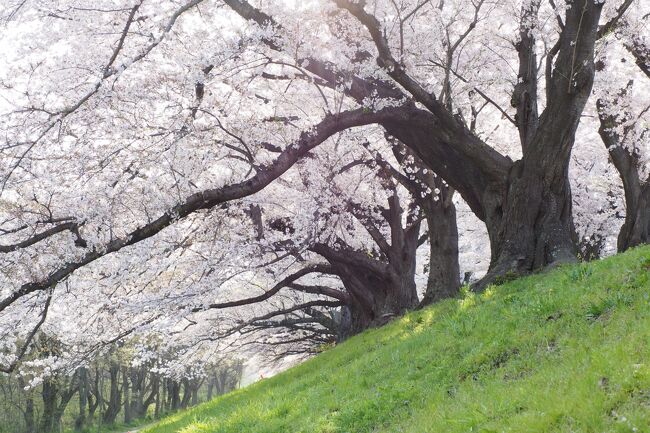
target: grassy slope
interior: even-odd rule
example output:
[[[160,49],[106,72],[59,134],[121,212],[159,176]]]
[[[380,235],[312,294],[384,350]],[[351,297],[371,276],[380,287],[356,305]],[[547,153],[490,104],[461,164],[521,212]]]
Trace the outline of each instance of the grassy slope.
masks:
[[[384,327],[363,333],[303,364],[281,374],[166,419],[143,433],[290,432],[617,432],[650,432],[650,246],[601,261],[568,267],[492,287],[484,295],[468,295],[408,315]]]

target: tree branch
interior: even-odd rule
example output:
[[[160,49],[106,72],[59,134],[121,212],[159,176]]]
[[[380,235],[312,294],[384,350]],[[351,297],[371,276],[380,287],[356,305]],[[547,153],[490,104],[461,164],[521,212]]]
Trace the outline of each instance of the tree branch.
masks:
[[[0,301],[0,312],[25,295],[51,287],[69,276],[76,270],[110,254],[154,236],[177,221],[201,210],[209,209],[226,202],[243,198],[258,192],[284,173],[311,150],[333,135],[349,128],[380,122],[393,115],[395,109],[387,108],[374,113],[361,109],[328,115],[315,127],[302,133],[297,141],[288,147],[269,165],[260,169],[254,176],[244,181],[218,188],[205,190],[194,194],[153,221],[133,231],[126,236],[117,238],[101,247],[95,248],[77,261],[69,263],[56,270],[43,280],[24,284],[16,291]]]
[[[214,303],[209,305],[205,308],[195,308],[191,311],[196,312],[203,311],[207,309],[223,309],[252,304],[261,302],[270,298],[279,292],[283,287],[290,287],[291,283],[304,276],[313,273],[333,274],[333,270],[330,266],[322,264],[317,264],[308,266],[286,277],[269,290],[262,294],[257,296],[238,300],[219,303]]]

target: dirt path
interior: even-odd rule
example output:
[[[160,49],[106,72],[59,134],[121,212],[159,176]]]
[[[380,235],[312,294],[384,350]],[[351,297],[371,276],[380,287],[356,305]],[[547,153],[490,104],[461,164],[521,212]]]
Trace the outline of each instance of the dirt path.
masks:
[[[122,432],[125,433],[138,433],[147,428],[153,425],[153,423],[145,425],[142,426],[134,427],[132,429]]]

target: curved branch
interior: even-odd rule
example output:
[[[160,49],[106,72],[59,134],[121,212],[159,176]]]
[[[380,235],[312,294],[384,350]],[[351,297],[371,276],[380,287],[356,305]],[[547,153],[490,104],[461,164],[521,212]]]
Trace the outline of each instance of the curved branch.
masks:
[[[349,294],[343,291],[335,289],[325,286],[316,285],[312,285],[308,286],[295,283],[292,283],[287,286],[294,290],[299,291],[305,293],[315,294],[327,296],[338,300],[346,304],[350,302],[350,298]]]
[[[249,325],[258,322],[270,319],[277,316],[281,315],[285,315],[293,312],[315,307],[328,307],[332,308],[339,307],[344,304],[339,301],[315,300],[317,301],[311,301],[296,305],[286,308],[268,313],[264,315],[254,318],[248,322]],[[313,318],[310,322],[314,322]]]
[[[384,98],[401,99],[405,97],[404,93],[388,82],[375,79],[363,79],[345,71],[339,72],[339,68],[332,64],[310,57],[297,59],[297,63],[301,64],[303,69],[320,78],[319,84],[332,89],[343,89],[346,94],[361,103],[364,99],[374,96]],[[272,27],[278,29],[283,27],[269,15],[254,7],[244,0],[223,0],[233,11],[246,20],[254,22],[262,28]],[[261,41],[274,51],[282,52],[284,48],[273,39],[264,37]],[[366,58],[368,53],[359,53],[359,58]],[[346,85],[351,81],[350,86]]]
[[[101,247],[94,248],[80,259],[65,265],[53,272],[43,280],[24,284],[19,289],[0,301],[0,311],[2,311],[22,297],[30,293],[45,290],[66,278],[76,270],[110,254],[154,236],[177,221],[201,210],[209,209],[226,202],[243,198],[258,192],[284,173],[311,150],[333,135],[349,128],[381,122],[392,116],[395,109],[387,108],[380,111],[372,113],[362,109],[327,115],[320,123],[310,130],[303,132],[297,141],[286,148],[270,165],[260,168],[256,175],[244,181],[218,188],[205,190],[194,194],[153,221],[133,231],[121,238],[117,238]]]
[[[411,103],[406,103],[397,116],[381,123],[388,133],[398,138],[416,152],[427,165],[446,180],[459,192],[481,219],[485,219],[485,210],[481,202],[487,184],[494,181],[499,182],[507,177],[512,161],[482,141],[453,116],[440,102],[414,82],[409,82],[410,77],[401,75],[406,73],[401,69],[396,72],[388,71],[392,78],[415,96],[429,111],[420,109]],[[342,86],[346,95],[361,103],[367,97],[403,99],[406,95],[391,83],[380,80],[365,80],[326,62],[311,58],[297,60],[304,64],[303,68],[322,79],[329,88],[336,88],[352,80],[351,86]],[[266,28],[282,29],[281,25],[269,15],[252,6],[244,0],[223,0],[229,7],[243,18]],[[339,0],[340,7],[352,11],[362,17],[368,17],[367,22],[380,46],[380,53],[387,55],[386,62],[400,66],[391,56],[377,20],[366,13],[360,5],[344,0]],[[281,52],[284,48],[272,40],[262,39],[270,49]],[[368,53],[360,53],[360,58],[367,58]]]
[[[339,262],[365,268],[378,275],[383,275],[387,273],[386,267],[380,262],[369,257],[368,255],[350,248],[343,248],[339,250],[335,249],[324,243],[317,243],[312,246],[309,249],[315,253],[320,255],[331,262]]]
[[[434,95],[427,91],[411,77],[406,72],[402,66],[393,56],[389,47],[388,42],[382,31],[381,25],[375,17],[364,10],[364,3],[356,3],[346,0],[331,0],[340,8],[346,10],[362,24],[364,25],[369,32],[378,51],[377,64],[386,71],[389,76],[404,88],[419,102],[436,114],[443,108]]]
[[[632,39],[632,42],[626,42],[624,45],[625,47],[633,56],[637,65],[648,78],[650,78],[650,47],[644,44],[643,40],[637,36]]]
[[[6,367],[0,367],[0,372],[9,374],[13,372],[19,362],[25,354],[34,337],[40,328],[46,320],[50,305],[52,297],[53,291],[50,291],[45,302],[45,304],[41,313],[40,318],[27,337],[25,341],[15,358],[13,362]]]
[[[80,225],[75,222],[67,222],[53,227],[35,235],[23,241],[10,245],[0,245],[0,253],[6,253],[15,251],[19,249],[26,248],[35,244],[54,235],[65,231],[69,231],[77,237],[75,244],[78,246],[86,247],[86,242],[81,238],[79,230]]]
[[[330,266],[323,264],[316,264],[304,268],[286,277],[269,290],[262,294],[254,297],[220,303],[214,303],[209,305],[205,308],[196,308],[191,311],[197,312],[209,309],[222,309],[252,304],[261,302],[270,298],[279,292],[283,287],[290,287],[291,283],[304,276],[313,273],[333,274],[333,270]]]
[[[635,0],[625,0],[617,10],[616,15],[606,23],[598,28],[597,36],[598,40],[612,31],[616,28],[626,12]]]
[[[250,319],[233,327],[222,333],[218,337],[222,339],[238,333],[242,334],[256,332],[262,329],[273,327],[295,328],[296,325],[303,324],[311,324],[316,323],[325,327],[321,320],[315,318],[303,319],[291,319],[287,318],[277,322],[269,321],[277,316],[286,315],[295,312],[316,307],[323,307],[336,308],[345,304],[339,301],[316,300],[273,311]],[[254,328],[245,332],[244,330],[248,327]]]

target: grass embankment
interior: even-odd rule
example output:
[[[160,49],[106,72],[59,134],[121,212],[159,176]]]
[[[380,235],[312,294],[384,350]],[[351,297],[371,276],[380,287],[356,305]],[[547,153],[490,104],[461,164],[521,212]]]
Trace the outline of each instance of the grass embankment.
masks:
[[[142,433],[186,433],[355,432],[464,432],[650,432],[650,246],[601,261],[567,267],[489,288],[483,295],[468,294],[410,314],[382,328],[370,330],[286,372],[166,419]]]

